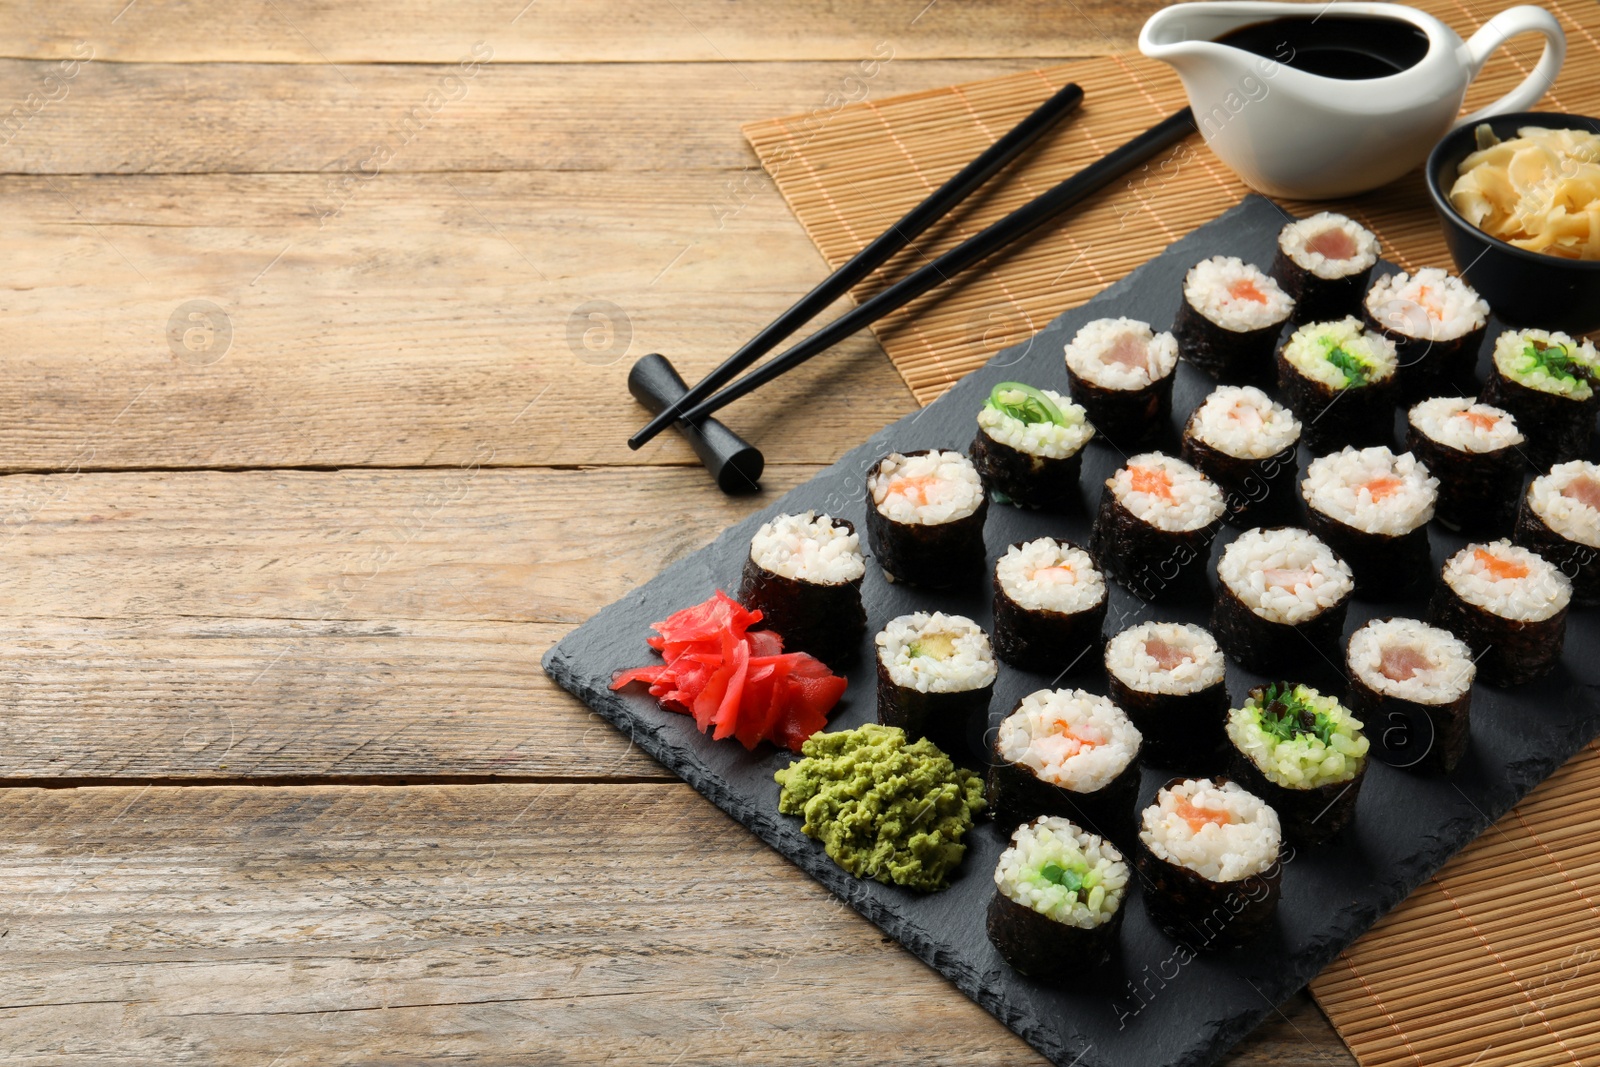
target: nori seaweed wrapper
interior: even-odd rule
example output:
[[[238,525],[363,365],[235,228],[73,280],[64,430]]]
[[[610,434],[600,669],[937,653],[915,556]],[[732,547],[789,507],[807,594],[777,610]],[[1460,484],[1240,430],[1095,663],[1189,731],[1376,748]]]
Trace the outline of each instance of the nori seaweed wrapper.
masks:
[[[1368,686],[1358,673],[1351,669],[1344,704],[1364,725],[1364,730],[1372,741],[1368,756],[1378,758],[1392,766],[1436,773],[1448,773],[1454,770],[1465,753],[1470,740],[1471,686],[1456,700],[1442,704],[1426,704],[1381,693]]]
[[[756,628],[772,630],[781,636],[785,652],[807,651],[836,671],[851,664],[858,656],[868,620],[860,596],[862,578],[840,583],[820,583],[786,577],[769,571],[747,556],[743,570],[739,602],[749,609],[762,611],[763,618]],[[854,529],[846,520],[834,520],[838,525]]]
[[[1366,532],[1350,526],[1322,512],[1308,502],[1307,528],[1350,565],[1354,576],[1354,590],[1357,595],[1377,599],[1399,599],[1424,595],[1428,589],[1433,573],[1426,522],[1408,533],[1399,536]]]
[[[1221,525],[1220,519],[1190,531],[1166,532],[1133,516],[1108,486],[1104,489],[1088,549],[1097,566],[1143,601],[1202,595],[1206,589],[1210,545]]]
[[[1573,585],[1573,601],[1582,607],[1600,604],[1600,549],[1568,539],[1550,528],[1531,506],[1528,494],[1524,494],[1516,519],[1513,534],[1514,542],[1535,552],[1553,564],[1566,575]]]
[[[1093,928],[1078,927],[1059,922],[1011,899],[997,887],[986,912],[986,931],[990,940],[1009,965],[1020,973],[1041,982],[1064,983],[1077,979],[1107,962],[1118,945],[1126,901],[1104,922]]]
[[[1544,472],[1556,463],[1588,458],[1589,446],[1597,414],[1600,410],[1600,390],[1592,390],[1589,400],[1582,401],[1530,388],[1502,375],[1493,362],[1482,393],[1483,402],[1500,407],[1511,413],[1527,439],[1525,451],[1536,468]]]
[[[1160,858],[1140,839],[1134,853],[1134,863],[1142,878],[1145,907],[1153,923],[1169,937],[1197,951],[1211,951],[1244,945],[1272,928],[1281,891],[1282,853],[1266,871],[1231,882],[1213,882],[1187,867]]]
[[[1080,501],[1079,480],[1082,463],[1082,449],[1066,458],[1053,458],[1033,455],[996,440],[980,427],[969,449],[969,454],[986,487],[1005,496],[1013,504],[1028,509],[1063,512],[1075,509]]]
[[[1526,463],[1516,446],[1510,446],[1486,453],[1470,453],[1436,441],[1408,422],[1406,446],[1439,482],[1435,517],[1450,529],[1498,536],[1511,526]]]
[[[1099,435],[1124,449],[1134,448],[1158,438],[1169,430],[1175,371],[1144,387],[1134,390],[1109,389],[1092,383],[1076,374],[1069,365],[1067,369],[1069,393],[1073,401],[1085,409],[1088,419]]]
[[[1475,375],[1479,352],[1486,335],[1487,323],[1455,339],[1439,340],[1406,334],[1380,322],[1373,316],[1363,300],[1360,316],[1366,328],[1387,338],[1395,344],[1398,367],[1397,374],[1400,396],[1408,404],[1425,398],[1444,395],[1470,395],[1478,391]]]
[[[1227,507],[1225,519],[1230,525],[1247,528],[1291,521],[1295,513],[1296,485],[1298,471],[1296,446],[1292,445],[1277,454],[1261,459],[1246,459],[1233,456],[1202,441],[1191,432],[1193,418],[1182,439],[1181,457],[1206,475],[1222,490]]]
[[[1333,279],[1323,278],[1295,263],[1280,247],[1268,273],[1295,302],[1291,312],[1291,320],[1296,326],[1314,322],[1329,322],[1360,314],[1364,296],[1368,286],[1373,267]]]
[[[1254,761],[1230,743],[1230,777],[1241,786],[1264,801],[1278,813],[1285,839],[1295,844],[1318,844],[1331,839],[1348,824],[1354,815],[1358,795],[1370,761],[1370,751],[1353,777],[1311,788],[1288,788],[1268,779]]]
[[[1027,766],[1006,760],[1000,753],[997,738],[992,746],[986,789],[986,797],[997,826],[1008,833],[1021,823],[1046,815],[1062,817],[1123,847],[1134,837],[1136,808],[1141,780],[1140,752],[1136,752],[1122,772],[1099,790],[1082,793],[1042,780]]]
[[[1079,668],[1095,665],[1096,661],[1087,651],[1099,646],[1109,598],[1104,594],[1093,608],[1076,613],[1024,608],[1005,592],[997,570],[993,582],[994,651],[999,658],[1013,667],[1057,676],[1074,665]],[[1012,547],[1028,543],[1022,540]]]
[[[1297,674],[1318,674],[1321,681],[1338,670],[1324,659],[1328,651],[1340,647],[1349,604],[1348,596],[1309,619],[1296,624],[1273,622],[1258,615],[1238,597],[1226,582],[1222,580],[1214,602],[1210,627],[1224,653],[1249,671],[1269,676],[1282,672],[1287,665],[1296,665]]]
[[[1466,602],[1441,577],[1430,602],[1428,622],[1448,630],[1471,648],[1477,665],[1477,681],[1496,686],[1518,685],[1543,677],[1555,668],[1562,654],[1569,608],[1565,607],[1547,619],[1535,622],[1522,622],[1504,618]]]
[[[1280,352],[1276,357],[1278,384],[1287,404],[1302,423],[1302,439],[1315,455],[1323,455],[1349,445],[1357,447],[1392,446],[1394,414],[1399,386],[1394,376],[1364,385],[1336,390],[1302,375]]]
[[[1129,687],[1108,670],[1108,697],[1125,712],[1142,736],[1140,759],[1148,765],[1176,770],[1191,775],[1208,775],[1222,769],[1228,744],[1225,729],[1229,700],[1224,680],[1190,693],[1172,694],[1143,692]]]
[[[1173,333],[1178,343],[1180,358],[1224,384],[1269,384],[1272,377],[1272,354],[1282,327],[1282,322],[1251,331],[1238,332],[1219,326],[1194,308],[1185,297],[1181,302],[1174,322]]]
[[[902,728],[910,742],[926,737],[955,762],[969,767],[979,765],[985,757],[984,736],[988,727],[988,711],[994,683],[973,689],[957,692],[924,692],[894,683],[880,653],[875,658],[877,662],[876,710],[878,724]]]
[[[888,518],[879,511],[868,487],[865,494],[868,540],[873,555],[889,580],[937,589],[970,583],[980,579],[985,569],[986,555],[983,532],[988,506],[988,494],[982,494],[978,506],[970,515],[940,524],[901,523]],[[927,454],[933,450],[925,449],[898,454],[909,457]]]

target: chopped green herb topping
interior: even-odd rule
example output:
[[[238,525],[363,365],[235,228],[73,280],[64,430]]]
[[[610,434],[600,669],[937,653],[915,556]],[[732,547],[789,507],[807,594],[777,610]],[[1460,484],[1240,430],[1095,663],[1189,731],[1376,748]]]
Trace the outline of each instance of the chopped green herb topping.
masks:
[[[1334,345],[1328,351],[1326,357],[1329,363],[1343,372],[1346,378],[1346,387],[1359,387],[1369,383],[1369,367],[1361,358],[1338,345]]]
[[[1025,424],[1052,423],[1058,425],[1066,425],[1065,415],[1050,398],[1037,388],[1018,382],[1001,382],[995,386],[986,402],[987,406]]]
[[[1542,368],[1552,377],[1574,385],[1581,380],[1586,382],[1593,388],[1600,388],[1600,373],[1580,360],[1575,358],[1570,348],[1562,343],[1547,344],[1533,339],[1524,347],[1524,357],[1532,364],[1528,369]]]
[[[1297,735],[1314,736],[1324,744],[1330,744],[1336,726],[1324,711],[1311,708],[1302,698],[1298,688],[1283,684],[1273,684],[1263,687],[1259,700],[1261,729],[1266,733],[1280,741],[1290,741]]]

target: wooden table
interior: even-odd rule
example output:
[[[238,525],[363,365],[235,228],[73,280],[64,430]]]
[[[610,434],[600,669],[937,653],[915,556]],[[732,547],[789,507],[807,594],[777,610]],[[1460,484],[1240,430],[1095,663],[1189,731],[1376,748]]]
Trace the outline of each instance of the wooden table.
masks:
[[[855,4],[510,0],[245,0],[228,6],[151,0],[56,0],[0,6],[0,185],[4,224],[0,628],[4,629],[0,1062],[316,1065],[337,1062],[603,1063],[1038,1063],[1002,1026],[551,685],[537,660],[565,630],[913,406],[911,397],[868,337],[728,412],[772,460],[762,498],[724,499],[671,436],[632,454],[622,439],[640,417],[622,384],[632,358],[660,349],[696,376],[820,277],[825,268],[740,138],[739,122],[992,75],[1129,45],[1151,4],[858,0]],[[1314,1005],[1298,996],[1237,1051],[1235,1064],[1352,1062]],[[850,77],[885,42],[894,55],[863,88]]]

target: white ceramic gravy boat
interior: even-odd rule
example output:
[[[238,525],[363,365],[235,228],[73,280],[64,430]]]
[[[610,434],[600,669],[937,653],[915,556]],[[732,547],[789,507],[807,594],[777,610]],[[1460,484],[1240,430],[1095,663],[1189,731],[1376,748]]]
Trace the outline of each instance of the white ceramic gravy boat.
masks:
[[[1182,81],[1202,135],[1214,152],[1249,185],[1270,195],[1311,199],[1349,195],[1382,186],[1421,163],[1437,140],[1452,127],[1502,113],[1529,109],[1553,81],[1565,57],[1565,37],[1557,20],[1542,8],[1520,5],[1495,16],[1465,43],[1447,24],[1424,12],[1395,3],[1297,3],[1226,1],[1173,4],[1152,16],[1142,29],[1138,45],[1144,54],[1174,66]],[[1409,21],[1427,37],[1427,51],[1416,64],[1390,76],[1358,80],[1325,77],[1213,40],[1240,27],[1292,15],[1316,15],[1319,11],[1338,16],[1384,17]],[[1466,90],[1493,51],[1515,34],[1532,31],[1545,36],[1544,50],[1536,66],[1515,89],[1484,109],[1458,118]]]

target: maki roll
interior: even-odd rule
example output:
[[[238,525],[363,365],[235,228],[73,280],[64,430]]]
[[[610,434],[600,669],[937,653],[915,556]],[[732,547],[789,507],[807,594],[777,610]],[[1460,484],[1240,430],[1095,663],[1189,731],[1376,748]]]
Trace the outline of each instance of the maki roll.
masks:
[[[835,669],[856,659],[867,621],[860,594],[865,568],[855,528],[849,521],[809,512],[782,515],[762,525],[753,538],[744,567],[739,601],[747,608],[762,612],[762,627],[780,634],[786,651],[806,651]]]
[[[994,575],[994,647],[1000,659],[1015,667],[1060,676],[1082,660],[1090,648],[1098,647],[1108,604],[1105,580],[1087,552],[1071,544],[1046,537],[1013,544],[997,562]]]
[[[1175,780],[1157,792],[1154,803],[1142,811],[1135,863],[1145,885],[1145,904],[1152,921],[1166,935],[1199,951],[1237,947],[1271,927],[1280,895],[1282,834],[1278,814],[1266,803],[1234,782],[1223,780]]]
[[[1388,445],[1392,440],[1394,408],[1397,400],[1395,347],[1388,339],[1365,330],[1354,317],[1335,322],[1313,323],[1299,328],[1277,355],[1278,383],[1290,407],[1303,423],[1306,443],[1316,455],[1346,446]]]
[[[1386,598],[1402,597],[1426,592],[1432,571],[1427,525],[1434,513],[1439,483],[1412,453],[1395,454],[1383,446],[1358,450],[1349,448],[1311,461],[1300,490],[1308,508],[1308,527],[1351,566],[1357,594]]]
[[[1242,525],[1272,516],[1286,519],[1293,513],[1294,484],[1297,473],[1296,448],[1302,429],[1294,414],[1254,386],[1219,386],[1193,411],[1183,433],[1182,457],[1214,481],[1225,495],[1228,521]]]
[[[1402,272],[1379,279],[1366,294],[1362,314],[1366,324],[1394,343],[1397,353],[1401,391],[1406,401],[1439,394],[1447,389],[1475,392],[1475,369],[1485,333],[1490,308],[1467,283],[1439,268],[1425,268],[1412,275]]]
[[[1457,530],[1504,532],[1511,524],[1523,477],[1525,439],[1510,412],[1466,398],[1439,397],[1421,402],[1408,411],[1407,447],[1439,482],[1436,516],[1442,524]]]
[[[1057,393],[1016,382],[998,383],[977,415],[978,430],[970,448],[971,458],[985,485],[1005,501],[1030,509],[1064,510],[1077,503],[1083,446],[1094,436],[1095,429],[1088,421],[1084,409]]]
[[[1288,663],[1317,662],[1310,652],[1339,645],[1354,583],[1351,568],[1317,537],[1301,529],[1278,528],[1248,530],[1225,548],[1218,562],[1219,591],[1213,607],[1212,627],[1223,650],[1248,670],[1267,675]]]
[[[1096,431],[1121,447],[1136,447],[1163,432],[1170,419],[1173,379],[1177,358],[1177,341],[1168,333],[1155,334],[1147,323],[1125,318],[1093,320],[1080,329],[1064,350],[1070,394],[1083,407]]]
[[[1346,216],[1323,211],[1311,217],[1285,225],[1278,235],[1278,250],[1270,274],[1294,301],[1293,319],[1297,323],[1334,320],[1359,313],[1363,295],[1380,250],[1374,234]]]
[[[1209,547],[1227,510],[1220,490],[1210,479],[1183,461],[1157,452],[1134,456],[1107,480],[1091,535],[1090,551],[1098,566],[1144,600],[1166,595],[1196,594],[1204,590]]]
[[[1294,844],[1314,844],[1330,839],[1351,820],[1365,771],[1369,743],[1362,731],[1362,724],[1340,702],[1307,685],[1283,682],[1253,688],[1242,706],[1230,711],[1226,730],[1232,746],[1233,777],[1251,792],[1263,798],[1279,814],[1285,837]]]
[[[1069,981],[1107,962],[1117,946],[1130,870],[1117,848],[1098,835],[1084,831],[1066,819],[1046,816],[1017,827],[994,872],[996,891],[987,910],[986,929],[990,940],[1010,966],[1033,979],[1048,982]]]
[[[988,502],[979,474],[970,459],[955,451],[923,450],[905,453],[891,453],[880,460],[867,477],[867,523],[870,547],[888,580],[942,589],[974,580],[984,572],[987,555],[982,534]]]
[[[1538,330],[1505,331],[1496,339],[1489,376],[1483,390],[1483,400],[1512,412],[1529,439],[1528,453],[1535,466],[1542,471],[1554,464],[1587,457],[1589,444],[1600,402],[1600,359],[1591,341],[1577,341],[1563,333]]]
[[[1143,738],[1142,759],[1151,765],[1195,771],[1210,770],[1219,765],[1226,741],[1223,728],[1228,709],[1224,656],[1211,634],[1201,626],[1169,622],[1144,622],[1123,631],[1107,642],[1104,652],[1110,699],[1125,712]]]
[[[1576,460],[1554,466],[1549,473],[1535,479],[1524,496],[1515,526],[1514,541],[1536,552],[1555,565],[1573,584],[1573,600],[1580,605],[1600,604],[1600,465]]]
[[[875,637],[877,652],[877,720],[880,725],[898,727],[913,741],[925,737],[958,762],[970,761],[988,725],[988,708],[998,670],[987,634],[973,620],[957,615],[917,612],[892,619]]]
[[[1446,561],[1430,609],[1429,621],[1452,632],[1473,650],[1481,681],[1494,686],[1518,685],[1544,676],[1554,669],[1562,654],[1571,590],[1570,582],[1557,567],[1533,551],[1502,540],[1485,544],[1470,544]]]
[[[1237,384],[1269,381],[1272,374],[1271,357],[1280,332],[1294,309],[1294,300],[1273,280],[1256,267],[1235,257],[1216,256],[1194,265],[1183,280],[1183,297],[1173,325],[1181,358],[1221,382]]]
[[[1077,689],[1040,690],[1023,698],[998,728],[988,778],[988,800],[1002,827],[1044,815],[1059,815],[1113,840],[1126,838],[1131,830],[1140,780],[1138,763],[1141,735],[1122,710],[1106,698]]]
[[[1457,766],[1468,745],[1472,684],[1476,670],[1470,649],[1449,632],[1412,619],[1373,620],[1353,633],[1346,652],[1349,680],[1346,704],[1365,722],[1375,723],[1381,758],[1390,764],[1449,773]]]

